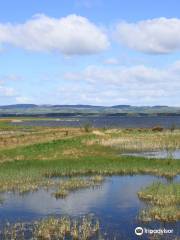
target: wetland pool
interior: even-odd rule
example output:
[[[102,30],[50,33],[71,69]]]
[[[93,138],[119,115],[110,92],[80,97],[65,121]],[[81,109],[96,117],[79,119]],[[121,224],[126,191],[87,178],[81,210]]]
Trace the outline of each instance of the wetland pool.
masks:
[[[140,152],[124,153],[120,154],[126,156],[143,157],[149,158],[162,159],[167,159],[171,158],[174,159],[178,159],[176,160],[180,159],[180,151],[179,149],[171,152],[168,152],[164,150],[154,151]]]
[[[7,221],[11,223],[35,221],[50,216],[54,216],[58,217],[63,216],[78,217],[90,214],[94,214],[100,222],[100,230],[103,236],[103,239],[110,239],[129,240],[139,239],[134,233],[134,229],[138,226],[145,227],[151,229],[156,229],[160,228],[173,229],[175,236],[180,237],[180,222],[172,223],[154,222],[146,223],[142,223],[138,218],[139,211],[147,205],[138,199],[137,193],[142,187],[146,187],[156,181],[168,182],[165,178],[163,178],[147,175],[137,175],[135,176],[120,176],[106,177],[106,180],[98,187],[78,190],[71,193],[64,199],[56,199],[52,194],[53,190],[46,191],[41,189],[35,192],[20,195],[16,193],[6,193],[2,194],[4,201],[0,206],[0,228],[2,229]],[[140,239],[150,239],[149,234],[143,234]],[[171,235],[165,234],[168,236],[159,239],[176,239]],[[174,181],[179,182],[180,178],[179,176],[174,179]]]

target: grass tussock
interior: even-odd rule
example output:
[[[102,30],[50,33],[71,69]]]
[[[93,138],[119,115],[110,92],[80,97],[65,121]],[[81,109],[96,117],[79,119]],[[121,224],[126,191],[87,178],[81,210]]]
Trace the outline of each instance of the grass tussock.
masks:
[[[92,176],[94,177],[86,178],[74,178],[62,181],[59,185],[59,189],[53,194],[56,198],[64,198],[69,195],[70,192],[73,191],[80,189],[86,188],[99,186],[104,180],[105,179],[101,176]]]
[[[180,204],[180,184],[178,183],[162,184],[164,183],[157,182],[138,192],[138,196],[140,199],[150,203],[150,206],[146,209],[141,211],[140,218],[145,221],[155,220],[168,221],[179,221],[180,219],[180,208],[179,210]]]

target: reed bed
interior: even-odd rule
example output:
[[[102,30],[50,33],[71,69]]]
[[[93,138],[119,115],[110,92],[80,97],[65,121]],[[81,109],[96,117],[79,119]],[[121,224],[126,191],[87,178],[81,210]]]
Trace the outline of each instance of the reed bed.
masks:
[[[8,224],[0,234],[1,239],[8,240],[23,240],[27,239],[36,240],[60,240],[69,239],[86,240],[95,237],[99,239],[98,237],[100,229],[99,221],[93,217],[89,216],[84,216],[78,219],[72,219],[66,216],[61,218],[52,217],[31,223],[17,223],[13,225]]]
[[[51,188],[56,189],[56,191],[53,195],[57,198],[62,198],[66,197],[71,191],[79,190],[78,189],[100,186],[104,180],[104,177],[100,176],[93,176],[91,177],[87,177],[85,178],[79,177],[64,179],[56,179],[41,177],[43,178],[37,178],[27,177],[12,179],[11,178],[2,180],[2,178],[0,182],[0,191],[1,193],[6,192],[15,192],[21,194],[25,194],[25,193],[38,191],[41,187],[41,189],[45,189],[47,190]]]
[[[70,192],[73,191],[80,189],[88,188],[93,187],[100,186],[104,180],[105,179],[101,176],[92,176],[94,177],[84,178],[74,178],[62,181],[59,185],[59,189],[53,194],[56,198],[64,198],[69,195]]]
[[[82,161],[82,167],[72,165],[70,169],[63,169],[63,171],[57,167],[54,169],[49,169],[44,172],[44,176],[51,177],[71,176],[76,176],[80,175],[84,176],[89,175],[100,175],[104,176],[121,175],[129,175],[146,174],[159,176],[163,176],[171,179],[180,173],[179,162],[175,160],[163,160],[165,161],[160,160],[148,159],[148,161],[145,159],[136,157],[136,158],[131,157],[123,156],[123,158],[117,159],[103,159],[99,158],[93,159],[95,160],[90,159]],[[79,160],[77,164],[79,165],[81,161]]]
[[[180,212],[178,208],[173,206],[165,207],[153,206],[151,207],[150,207],[141,211],[139,217],[141,221],[145,222],[149,222],[153,220],[164,222],[176,222],[180,220]]]
[[[116,132],[107,130],[109,131],[104,132],[107,134],[103,137],[103,136],[87,141],[87,145],[91,145],[98,144],[107,147],[111,147],[116,149],[120,151],[121,152],[136,152],[149,151],[164,150],[168,152],[171,151],[175,150],[180,148],[180,131],[176,130],[172,132],[168,130],[165,130],[161,132],[154,132],[151,130],[144,130],[140,131],[134,130],[127,132],[125,130],[117,131],[117,134]]]
[[[173,205],[180,204],[180,183],[164,184],[160,182],[156,182],[141,191],[138,192],[138,194],[139,198],[144,200],[149,201],[154,204],[161,206],[167,206],[173,204]]]
[[[165,184],[158,182],[157,182],[138,192],[138,196],[140,199],[150,203],[150,206],[146,209],[142,210],[141,215],[140,213],[140,218],[145,221],[157,220],[164,221],[179,221],[180,219],[180,211],[179,206],[180,208],[180,183],[175,183]]]
[[[1,193],[6,192],[16,192],[20,194],[37,191],[40,188],[49,189],[49,188],[57,186],[58,183],[55,181],[51,179],[41,178],[23,177],[24,178],[8,179],[1,179],[0,184],[0,191]]]

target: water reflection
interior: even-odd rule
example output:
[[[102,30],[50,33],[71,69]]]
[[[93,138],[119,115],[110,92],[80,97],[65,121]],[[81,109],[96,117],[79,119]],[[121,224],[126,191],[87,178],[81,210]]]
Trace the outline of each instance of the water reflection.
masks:
[[[150,158],[165,159],[169,158],[176,159],[180,159],[180,151],[179,149],[171,152],[168,152],[164,150],[147,152],[129,153],[124,153],[121,155],[132,156],[136,156]]]
[[[82,190],[72,193],[65,199],[60,199],[56,200],[52,195],[52,191],[39,190],[39,191],[21,196],[11,193],[4,194],[5,200],[4,204],[0,206],[0,215],[1,223],[6,220],[12,221],[10,222],[35,220],[50,215],[61,215],[78,216],[86,214],[93,213],[99,218],[101,225],[101,229],[107,238],[104,239],[113,239],[112,236],[116,236],[119,239],[137,239],[134,234],[134,228],[139,224],[137,217],[139,210],[145,205],[137,198],[137,193],[140,188],[148,185],[157,180],[166,181],[165,179],[152,176],[120,176],[108,177],[101,187]],[[172,228],[177,232],[180,225],[178,223],[174,224],[167,224],[165,225]],[[160,224],[154,223],[146,224],[144,226],[160,226]],[[146,239],[145,237],[141,239]]]

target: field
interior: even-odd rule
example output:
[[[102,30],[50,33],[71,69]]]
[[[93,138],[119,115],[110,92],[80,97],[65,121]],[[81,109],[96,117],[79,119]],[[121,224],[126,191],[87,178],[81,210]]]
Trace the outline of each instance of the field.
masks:
[[[171,179],[180,174],[180,161],[172,158],[171,153],[175,150],[180,148],[180,130],[176,129],[167,130],[155,128],[153,129],[94,129],[87,125],[81,128],[63,127],[33,127],[15,126],[8,124],[16,119],[7,118],[0,120],[0,190],[2,193],[7,192],[16,192],[20,194],[37,191],[40,188],[48,189],[54,187],[58,189],[53,193],[56,198],[64,198],[68,196],[69,192],[102,184],[105,176],[120,175],[148,175],[162,176]],[[151,201],[152,207],[141,213],[142,220],[157,220],[157,215],[159,221],[176,221],[180,220],[179,207],[179,183],[174,184],[168,186],[157,183],[138,192],[138,197],[142,200]],[[123,153],[149,151],[157,150],[166,150],[168,158],[164,159],[151,159],[121,155]],[[163,197],[166,191],[166,199],[174,199],[174,206],[171,207],[163,202]],[[67,180],[56,181],[60,177],[71,177]],[[52,224],[59,224],[59,220],[51,220]],[[82,176],[89,177],[83,180]],[[175,190],[177,196],[173,195]],[[49,225],[49,222],[44,223]]]

